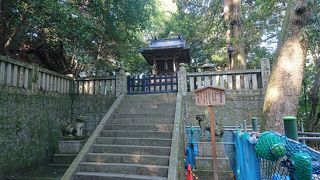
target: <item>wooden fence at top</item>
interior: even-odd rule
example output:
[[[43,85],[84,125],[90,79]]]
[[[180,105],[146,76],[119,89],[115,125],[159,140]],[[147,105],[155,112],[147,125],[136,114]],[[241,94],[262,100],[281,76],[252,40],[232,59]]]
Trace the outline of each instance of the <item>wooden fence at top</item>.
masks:
[[[28,90],[36,91],[38,90],[48,92],[52,92],[63,93],[65,94],[70,93],[72,84],[73,83],[73,79],[67,76],[36,66],[23,62],[8,58],[4,56],[0,56],[0,85],[15,86],[24,88]]]
[[[116,95],[116,80],[115,76],[103,78],[82,78],[75,80],[72,78],[43,68],[2,56],[0,56],[0,85],[21,87],[33,91],[53,92],[67,94],[89,94]],[[268,60],[263,60],[262,63],[261,69],[251,70],[213,71],[215,72],[186,72],[186,78],[178,79],[176,74],[169,75],[157,76],[128,77],[127,85],[129,94],[142,93],[176,92],[178,89],[178,82],[181,81],[188,84],[186,86],[188,91],[192,91],[207,86],[214,86],[223,88],[227,90],[256,90],[264,88],[267,84],[270,73],[270,66]]]
[[[99,94],[104,95],[115,95],[116,89],[116,80],[115,76],[109,76],[111,77],[99,78],[81,78],[76,80],[75,83],[75,89],[74,93],[77,94],[86,94],[95,95]]]
[[[262,70],[259,69],[255,70],[243,70],[223,71],[205,72],[187,73],[187,83],[188,91],[193,91],[200,88],[207,86],[214,86],[223,88],[227,90],[253,90],[262,89],[262,84],[261,71]]]
[[[115,77],[97,78],[82,78],[75,80],[72,78],[65,75],[61,74],[27,63],[15,60],[4,56],[0,56],[0,85],[3,85],[24,88],[33,92],[37,91],[52,92],[60,93],[65,94],[92,94],[114,95],[116,86],[115,85],[116,80]]]

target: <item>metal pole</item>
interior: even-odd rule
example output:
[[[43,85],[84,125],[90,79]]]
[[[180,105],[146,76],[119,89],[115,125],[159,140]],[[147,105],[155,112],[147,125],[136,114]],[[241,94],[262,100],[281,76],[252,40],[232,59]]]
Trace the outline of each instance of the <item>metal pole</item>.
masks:
[[[243,124],[244,132],[247,132],[247,124],[246,120],[243,120]]]
[[[210,120],[210,125],[211,139],[212,151],[213,167],[214,175],[213,179],[215,180],[219,180],[218,175],[218,164],[216,154],[216,147],[215,134],[215,130],[214,113],[213,107],[214,106],[210,105],[209,104],[208,109]]]
[[[298,137],[297,122],[297,118],[293,116],[287,116],[283,118],[284,124],[285,135],[289,138],[293,140],[298,141]]]
[[[252,129],[254,132],[258,132],[257,124],[258,118],[256,117],[252,117]]]
[[[302,119],[301,124],[301,131],[304,132],[304,124]],[[302,141],[305,145],[306,141],[305,140]],[[305,137],[305,135],[302,136]]]

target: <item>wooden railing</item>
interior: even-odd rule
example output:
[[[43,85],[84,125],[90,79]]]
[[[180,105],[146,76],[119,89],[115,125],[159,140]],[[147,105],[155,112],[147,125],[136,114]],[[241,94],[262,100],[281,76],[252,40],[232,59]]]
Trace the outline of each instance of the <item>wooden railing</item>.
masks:
[[[193,91],[200,88],[207,86],[213,86],[220,87],[225,89],[234,90],[252,90],[261,89],[262,87],[261,70],[257,69],[259,70],[243,70],[225,71],[205,72],[187,73],[187,83],[188,91]]]
[[[115,95],[116,87],[116,80],[115,76],[110,76],[112,77],[98,78],[81,78],[76,80],[75,83],[75,89],[74,93],[77,94],[87,94],[94,95],[98,94],[107,95]]]
[[[71,87],[72,87],[73,79],[64,75],[43,68],[19,61],[4,56],[0,56],[0,85],[12,86],[25,88],[25,89],[33,91],[37,91],[38,90],[48,92],[66,93],[70,93]]]

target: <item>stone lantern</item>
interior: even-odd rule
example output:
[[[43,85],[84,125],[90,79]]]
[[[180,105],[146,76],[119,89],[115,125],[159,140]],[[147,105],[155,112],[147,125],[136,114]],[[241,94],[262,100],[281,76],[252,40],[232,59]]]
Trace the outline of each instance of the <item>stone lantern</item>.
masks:
[[[206,61],[205,59],[205,64],[201,66],[201,67],[204,72],[209,71],[214,71],[214,64],[213,64],[207,59]]]

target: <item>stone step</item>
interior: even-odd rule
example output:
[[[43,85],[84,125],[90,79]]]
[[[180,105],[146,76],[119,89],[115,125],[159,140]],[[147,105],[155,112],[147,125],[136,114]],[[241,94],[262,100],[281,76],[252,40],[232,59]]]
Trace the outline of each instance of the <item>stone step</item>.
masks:
[[[169,164],[169,156],[165,156],[145,155],[125,154],[107,153],[88,153],[86,156],[85,161],[87,162],[91,162],[110,163],[119,163],[138,164],[144,164],[153,165],[168,166]]]
[[[211,157],[196,157],[196,168],[199,170],[212,170],[213,168],[213,162]],[[228,158],[219,158],[219,157],[217,158],[218,162],[218,169],[221,170],[225,171],[229,171],[231,170]]]
[[[108,124],[106,125],[105,126],[105,130],[121,130],[138,131],[144,131],[142,130],[148,131],[165,132],[172,132],[173,130],[173,124],[134,124],[130,125],[124,124]]]
[[[175,113],[175,110],[176,109],[165,106],[167,107],[157,108],[149,108],[151,107],[145,108],[130,107],[122,108],[117,108],[114,112],[117,114],[139,114],[143,112],[145,114],[171,114],[171,115]]]
[[[124,145],[111,145],[93,144],[95,145],[91,146],[91,152],[94,153],[115,153],[126,154],[145,155],[158,155],[169,156],[170,154],[170,147],[150,146],[144,146]]]
[[[172,138],[172,132],[168,132],[150,131],[128,131],[110,130],[102,130],[100,133],[100,137],[127,137],[144,138],[164,138],[168,139]]]
[[[173,119],[175,115],[174,113],[161,113],[161,112],[150,114],[152,113],[147,113],[141,112],[138,114],[133,114],[122,112],[124,113],[116,113],[112,115],[112,118],[171,118]]]
[[[97,137],[96,140],[96,144],[105,144],[124,145],[129,145],[148,146],[155,146],[170,147],[171,145],[172,140],[171,139],[155,138],[137,138],[119,137]]]
[[[199,152],[199,156],[202,157],[212,157],[212,151],[211,142],[199,142],[198,144]],[[232,146],[231,148],[235,145],[225,144],[222,142],[216,142],[216,147],[217,157],[226,157],[225,148],[226,146],[229,150],[231,145]]]
[[[139,175],[125,174],[109,173],[105,173],[87,172],[76,172],[74,178],[72,179],[77,180],[86,180],[90,179],[99,180],[166,180],[168,179],[164,177],[154,176],[145,176]]]
[[[70,165],[71,164],[51,164],[53,163],[49,164],[50,167],[55,168],[67,169]]]
[[[153,102],[143,102],[136,100],[139,102],[132,102],[126,101],[121,104],[118,108],[138,108],[145,109],[143,108],[156,109],[175,109],[175,103],[169,103]]]
[[[161,118],[157,117],[149,118],[143,117],[141,118],[111,118],[108,123],[109,124],[124,124],[128,125],[135,124],[173,124],[174,122],[174,118]]]
[[[71,164],[73,160],[74,160],[77,155],[78,154],[55,154],[53,155],[52,164]]]
[[[141,164],[135,164],[115,163],[102,163],[82,162],[84,163],[80,163],[79,170],[80,172],[84,171],[85,172],[102,172],[106,173],[106,172],[110,173],[129,174],[142,175],[153,176],[157,176],[166,177],[168,172],[168,166],[145,165]]]
[[[213,170],[195,170],[193,171],[196,176],[197,176],[199,180],[208,180],[213,179],[214,174]],[[222,180],[233,180],[235,179],[234,175],[232,171],[219,171],[218,174],[219,179]]]
[[[151,94],[135,95],[127,95],[125,98],[126,102],[127,100],[131,101],[130,100],[149,101],[153,101],[168,102],[175,102],[176,96],[176,94],[175,93],[165,94],[161,93],[163,94],[157,93],[159,94]]]

